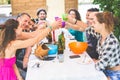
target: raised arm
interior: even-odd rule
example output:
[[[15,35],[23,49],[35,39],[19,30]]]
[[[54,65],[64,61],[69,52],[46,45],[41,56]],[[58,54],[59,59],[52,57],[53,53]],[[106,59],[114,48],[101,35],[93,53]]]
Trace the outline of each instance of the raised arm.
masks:
[[[41,26],[45,27],[44,26],[46,27],[46,25],[34,25],[38,28],[34,31],[32,32],[22,32],[18,35],[17,36],[18,39],[24,39],[22,40],[32,38],[36,36],[36,35],[40,33],[40,30],[45,29],[43,28],[41,29]],[[20,29],[22,29],[21,27]]]
[[[77,19],[70,17],[72,16],[68,16],[68,21],[66,23],[66,28],[70,28],[80,31],[85,31],[86,27],[87,29],[87,24],[82,21],[78,20],[75,20]]]
[[[84,22],[77,20],[77,23],[75,24],[69,23],[71,22],[66,22],[66,28],[70,28],[80,31],[85,31],[86,27],[87,29],[87,24],[84,23]]]
[[[51,26],[48,27],[44,29],[38,31],[40,32],[33,38],[32,38],[25,40],[17,40],[13,42],[15,42],[14,47],[17,49],[24,48],[34,45],[36,43],[37,43],[48,35],[50,31],[54,30],[60,27],[61,25],[61,21],[56,21],[52,23]]]

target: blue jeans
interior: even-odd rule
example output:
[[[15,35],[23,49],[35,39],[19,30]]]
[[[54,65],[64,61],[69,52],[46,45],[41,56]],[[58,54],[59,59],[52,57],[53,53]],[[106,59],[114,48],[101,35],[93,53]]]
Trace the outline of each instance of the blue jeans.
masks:
[[[110,80],[120,80],[120,70],[118,71],[109,70],[105,70],[104,72],[107,77],[110,77]]]

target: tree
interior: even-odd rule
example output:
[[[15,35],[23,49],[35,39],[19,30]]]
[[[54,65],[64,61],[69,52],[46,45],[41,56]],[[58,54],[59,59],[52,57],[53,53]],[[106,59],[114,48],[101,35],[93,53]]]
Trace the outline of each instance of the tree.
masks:
[[[8,0],[8,4],[11,4],[11,2],[12,1]]]
[[[120,0],[94,0],[93,3],[94,4],[99,4],[100,7],[102,11],[108,11],[112,12],[117,19],[116,21],[117,23],[115,25],[114,33],[115,35],[118,39],[120,42],[120,9],[119,11],[120,4]]]

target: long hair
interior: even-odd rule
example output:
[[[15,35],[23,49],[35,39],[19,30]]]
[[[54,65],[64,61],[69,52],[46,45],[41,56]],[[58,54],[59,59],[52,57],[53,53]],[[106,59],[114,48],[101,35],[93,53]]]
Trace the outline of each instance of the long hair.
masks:
[[[81,21],[81,17],[79,12],[77,12],[79,11],[75,9],[71,9],[67,12],[70,13],[72,11],[74,11],[76,16],[75,19],[76,17],[76,19]]]
[[[19,22],[13,19],[9,19],[4,23],[5,24],[1,26],[4,26],[4,29],[2,29],[0,37],[1,38],[0,41],[0,57],[2,54],[4,58],[5,55],[5,50],[7,46],[11,41],[16,39],[16,35],[15,28],[16,30],[19,24]]]

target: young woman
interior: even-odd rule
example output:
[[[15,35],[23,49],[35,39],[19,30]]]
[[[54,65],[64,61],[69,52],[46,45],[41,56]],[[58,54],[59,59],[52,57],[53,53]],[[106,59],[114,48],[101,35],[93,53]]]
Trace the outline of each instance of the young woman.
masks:
[[[70,16],[68,16],[68,22],[66,22],[67,27],[73,28],[71,29],[74,30],[72,29],[78,30],[79,33],[84,32],[86,33],[87,43],[88,41],[88,47],[86,51],[89,55],[90,57],[94,59],[98,59],[98,54],[96,50],[97,41],[98,41],[97,37],[99,34],[98,33],[92,34],[95,32],[91,26],[92,22],[92,20],[91,16],[94,16],[95,13],[99,12],[99,9],[95,8],[91,8],[87,10],[86,18],[87,22],[87,24],[79,20],[75,19]],[[76,34],[77,36],[75,37],[80,38],[82,37],[78,34]],[[76,21],[76,25],[75,23]],[[72,11],[71,12],[72,14]],[[80,31],[82,32],[79,32]]]
[[[68,31],[74,36],[77,41],[83,41],[83,32],[69,28]],[[68,15],[75,19],[76,19],[75,23],[74,24],[78,23],[76,21],[81,21],[81,18],[79,13],[78,10],[74,9],[70,9],[68,12]]]
[[[9,19],[4,23],[6,24],[0,26],[4,26],[4,27],[1,32],[0,37],[0,80],[23,80],[21,76],[20,75],[15,63],[16,61],[16,56],[15,58],[16,50],[19,49],[24,48],[34,45],[34,44],[39,42],[41,40],[46,36],[47,36],[50,31],[55,29],[59,28],[60,25],[61,27],[61,21],[56,21],[52,23],[50,27],[45,28],[44,31],[42,28],[42,32],[40,29],[40,32],[41,34],[36,35],[36,37],[24,40],[19,39],[17,36],[19,33],[20,35],[22,31],[23,30],[19,29],[21,25],[20,23],[19,25],[19,22],[13,19]]]
[[[100,33],[101,37],[100,35],[97,46],[97,50],[99,55],[99,59],[95,61],[96,65],[95,64],[96,68],[96,69],[101,70],[103,70],[105,72],[106,76],[108,76],[110,80],[120,80],[120,44],[119,42],[113,33],[114,25],[114,18],[112,13],[110,12],[101,12],[103,13],[98,13],[93,17],[93,21],[92,25],[95,31],[99,33]]]
[[[39,24],[44,23],[46,23],[46,28],[50,23],[50,22],[47,18],[47,11],[44,9],[39,9],[37,12],[37,17],[39,18],[35,19],[35,23]]]

